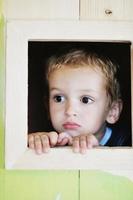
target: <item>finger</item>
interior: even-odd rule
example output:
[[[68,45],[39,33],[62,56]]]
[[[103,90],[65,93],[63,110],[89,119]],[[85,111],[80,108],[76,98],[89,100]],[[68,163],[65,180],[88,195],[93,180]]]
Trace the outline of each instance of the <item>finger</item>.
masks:
[[[78,153],[80,148],[78,147],[80,146],[79,143],[79,138],[78,137],[74,137],[73,140],[73,152]]]
[[[72,145],[72,138],[68,133],[64,132],[63,132],[59,134],[58,138],[58,142],[59,144],[63,144],[66,145],[64,144]],[[65,138],[67,139],[64,139]]]
[[[50,146],[53,147],[57,144],[58,139],[58,135],[57,132],[52,131],[54,132],[49,132],[48,137],[49,135]]]
[[[42,148],[43,152],[45,153],[49,152],[50,148],[49,140],[48,136],[44,134],[44,135],[41,136]]]
[[[39,135],[35,135],[34,138],[35,150],[37,154],[41,154],[42,152],[42,146],[41,137]]]
[[[98,142],[97,138],[93,135],[87,135],[87,148],[90,149],[96,146],[98,146]]]
[[[68,135],[68,145],[71,146],[72,146],[73,142],[73,140],[72,136]]]
[[[63,139],[68,137],[67,133],[65,132],[61,132],[58,136],[58,143],[61,143]]]
[[[86,135],[82,135],[84,136],[80,136],[79,140],[80,148],[80,153],[84,153],[82,154],[86,153],[87,147],[87,140]]]
[[[63,146],[67,144],[68,144],[69,140],[68,138],[63,138],[61,142],[57,144],[60,146]]]
[[[29,148],[34,149],[35,148],[34,141],[34,136],[31,134],[29,134],[28,137],[28,144]]]

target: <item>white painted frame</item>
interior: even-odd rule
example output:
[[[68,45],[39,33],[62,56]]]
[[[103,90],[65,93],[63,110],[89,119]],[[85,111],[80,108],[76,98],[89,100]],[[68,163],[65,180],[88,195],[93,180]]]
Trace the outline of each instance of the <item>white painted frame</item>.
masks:
[[[6,60],[6,123],[5,134],[6,132],[5,141],[5,165],[6,169],[97,169],[111,171],[117,171],[117,174],[121,172],[133,179],[133,148],[100,148],[89,150],[86,155],[73,154],[70,147],[53,148],[49,154],[37,155],[31,150],[27,148],[27,114],[28,80],[28,41],[129,41],[133,44],[133,22],[99,22],[89,21],[91,22],[83,21],[26,21],[12,20],[7,23]],[[131,60],[131,67],[133,68],[133,59]],[[132,58],[133,58],[133,47],[131,44],[132,50]],[[133,93],[133,86],[132,88],[132,95]],[[133,75],[133,70],[132,71],[132,77]]]

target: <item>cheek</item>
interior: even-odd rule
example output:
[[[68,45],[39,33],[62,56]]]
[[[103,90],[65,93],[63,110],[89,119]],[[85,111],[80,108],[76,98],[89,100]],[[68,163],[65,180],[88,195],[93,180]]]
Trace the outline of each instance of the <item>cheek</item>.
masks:
[[[100,112],[100,109],[93,108],[93,109],[86,110],[84,113],[84,115],[82,115],[82,117],[84,124],[86,124],[87,127],[90,127],[90,129],[99,129],[99,128],[101,125],[102,124],[106,121],[106,111],[104,110],[105,111],[101,110]]]
[[[100,131],[98,130],[101,130],[102,126],[103,128],[104,120],[101,121],[101,119],[97,117],[93,118],[94,117],[90,118],[87,118],[84,123],[84,132],[87,133],[88,133],[88,132],[92,134],[95,134]]]
[[[62,112],[59,106],[57,105],[59,104],[51,103],[50,101],[49,107],[51,120],[57,121],[59,118]]]
[[[51,104],[50,107],[49,111],[50,109],[50,117],[53,128],[58,132],[62,132],[63,131],[61,126],[63,117],[62,114],[61,110],[60,112],[58,106],[54,104],[55,105]]]
[[[56,109],[56,105],[55,107],[54,104],[50,102],[49,105],[50,117],[52,118],[56,115],[56,111],[55,113]]]

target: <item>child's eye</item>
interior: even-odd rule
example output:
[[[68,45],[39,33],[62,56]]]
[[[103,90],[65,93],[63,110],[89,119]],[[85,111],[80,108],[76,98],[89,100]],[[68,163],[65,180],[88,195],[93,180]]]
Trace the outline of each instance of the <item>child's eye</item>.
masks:
[[[58,103],[63,102],[64,102],[65,98],[64,96],[60,95],[55,95],[54,97],[54,101]]]
[[[94,100],[91,98],[87,96],[82,96],[84,97],[81,97],[80,101],[85,104],[89,104],[93,102]]]

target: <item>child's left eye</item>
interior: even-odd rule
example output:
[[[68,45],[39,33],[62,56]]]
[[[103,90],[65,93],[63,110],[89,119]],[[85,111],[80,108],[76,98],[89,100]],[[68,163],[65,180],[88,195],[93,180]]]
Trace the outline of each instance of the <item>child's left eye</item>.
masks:
[[[91,98],[87,96],[82,96],[84,97],[81,97],[80,101],[85,104],[89,104],[93,102],[94,100]]]

